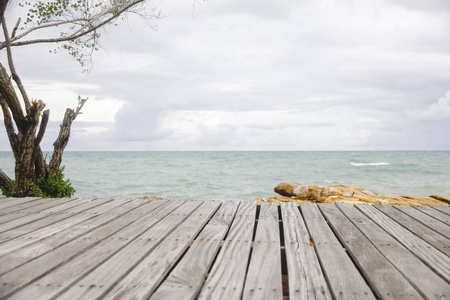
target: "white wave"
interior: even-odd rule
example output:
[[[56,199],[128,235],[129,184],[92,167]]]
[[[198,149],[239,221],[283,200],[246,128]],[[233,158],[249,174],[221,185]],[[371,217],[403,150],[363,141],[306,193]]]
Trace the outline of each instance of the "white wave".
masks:
[[[388,165],[390,164],[385,162],[369,163],[357,163],[351,162],[351,165],[356,166],[379,166]]]

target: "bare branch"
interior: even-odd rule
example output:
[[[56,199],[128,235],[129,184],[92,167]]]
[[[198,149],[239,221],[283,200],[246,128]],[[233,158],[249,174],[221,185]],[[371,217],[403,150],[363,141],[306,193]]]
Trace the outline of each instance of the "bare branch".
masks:
[[[1,23],[3,30],[4,35],[6,44],[7,54],[9,67],[11,71],[13,80],[15,81],[21,93],[25,106],[26,109],[28,110],[31,106],[28,96],[20,78],[17,73],[12,59],[11,47],[9,39],[9,36],[7,28],[6,21],[3,15],[1,15],[0,18]]]
[[[45,133],[49,118],[50,111],[48,109],[44,111],[43,110],[42,117],[40,126],[35,142],[36,147],[38,145],[39,145]]]
[[[12,186],[12,181],[0,168],[0,187],[7,189]]]
[[[127,12],[133,12],[133,8],[146,1],[144,0],[133,0],[131,1],[126,1],[122,4],[117,3],[104,11],[94,15],[89,18],[75,18],[67,20],[56,21],[55,23],[40,25],[34,27],[12,39],[10,45],[11,47],[42,43],[55,43],[71,41],[79,38],[94,32],[105,25],[119,18],[123,14]],[[19,40],[30,33],[30,32],[45,28],[61,26],[67,24],[77,24],[82,26],[74,32],[68,35],[55,38],[43,39],[33,39],[31,40],[21,41]],[[4,48],[6,41],[1,44],[0,49]],[[152,17],[159,18],[159,14],[156,14]]]
[[[21,18],[19,17],[17,22],[14,28],[13,29],[11,36],[11,38],[14,38],[17,30],[20,24],[21,20]]]
[[[59,134],[56,140],[53,145],[54,149],[52,157],[49,166],[51,172],[56,173],[59,169],[62,159],[62,155],[64,150],[68,143],[72,123],[75,119],[77,114],[75,113],[73,109],[67,108],[63,121],[61,125]]]
[[[5,100],[0,95],[0,106],[1,106],[4,118],[4,123],[13,153],[16,159],[18,157],[19,149],[19,141],[17,133],[15,131],[12,120],[10,112],[8,108],[8,106]]]
[[[20,134],[22,127],[22,123],[24,119],[24,114],[18,98],[12,85],[10,78],[7,73],[6,69],[0,63],[0,94],[3,100],[4,100],[11,111],[14,120],[17,126]]]
[[[23,38],[32,32],[53,27],[57,27],[68,24],[76,24],[79,22],[86,22],[89,20],[85,18],[77,18],[79,19],[75,19],[56,21],[40,25],[39,26],[35,26],[16,36],[12,37],[11,36],[10,42],[12,46],[16,46],[14,42]],[[6,42],[2,42],[0,45],[0,50],[6,47]]]

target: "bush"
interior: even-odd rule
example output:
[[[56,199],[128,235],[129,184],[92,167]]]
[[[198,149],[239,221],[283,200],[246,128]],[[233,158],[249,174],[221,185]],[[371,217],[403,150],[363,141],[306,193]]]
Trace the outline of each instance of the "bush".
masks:
[[[32,190],[34,190],[36,196],[46,198],[57,198],[72,197],[76,191],[72,186],[69,179],[64,180],[63,167],[56,174],[50,173],[47,176],[37,179],[37,182],[32,184]],[[9,197],[13,194],[14,188],[14,180],[11,185],[6,188],[2,188],[1,190],[4,196]]]
[[[58,198],[69,197],[73,196],[76,190],[72,187],[69,179],[64,180],[63,168],[58,171],[57,174],[50,173],[45,177],[38,179],[36,184],[33,185],[37,196],[47,198]]]
[[[11,185],[9,185],[6,187],[0,187],[1,190],[3,195],[7,197],[10,197],[12,194],[14,190],[14,184],[15,184],[14,180],[13,180]]]

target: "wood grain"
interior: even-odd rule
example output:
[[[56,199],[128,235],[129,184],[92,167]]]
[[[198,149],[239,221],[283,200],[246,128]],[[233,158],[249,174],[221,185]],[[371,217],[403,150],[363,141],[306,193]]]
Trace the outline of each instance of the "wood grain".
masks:
[[[344,249],[320,212],[316,204],[310,203],[301,203],[300,207],[310,235],[314,241],[316,250],[323,269],[330,286],[332,293],[336,299],[375,299],[374,295]]]
[[[450,215],[428,206],[414,206],[414,208],[419,210],[448,225],[450,225]]]
[[[369,217],[381,227],[390,234],[418,257],[443,278],[450,282],[450,257],[441,252],[431,245],[405,228],[371,205],[356,205],[357,208]]]
[[[248,270],[242,299],[283,299],[281,268],[280,234],[278,216],[278,204],[267,202],[261,204],[260,213],[258,219],[255,240]]]
[[[404,246],[393,237],[355,207],[349,204],[341,203],[336,203],[340,209],[351,221],[373,244],[411,283],[425,298],[432,299],[442,299],[448,297],[450,289],[450,285],[420,260]]]
[[[444,213],[448,215],[450,215],[450,205],[446,205],[444,206],[433,206],[432,208]]]
[[[247,269],[255,220],[256,208],[256,202],[242,202],[239,208],[229,233],[224,243],[217,259],[207,279],[198,299],[240,299],[243,291],[246,269]]]
[[[398,205],[393,207],[412,217],[420,222],[426,226],[434,230],[444,236],[448,238],[450,238],[450,226],[434,218],[429,215],[422,212],[410,206],[404,205]]]
[[[133,269],[104,296],[108,299],[148,299],[162,280],[186,249],[197,234],[204,226],[218,208],[220,202],[212,201],[207,201],[201,206],[195,212],[168,236],[148,255]]]
[[[275,203],[265,203],[257,207],[255,202],[184,201],[132,199],[75,199],[3,198],[0,204],[0,257],[0,299],[190,299],[283,299],[281,279],[284,287],[289,286],[289,299],[442,299],[450,297],[449,215],[447,207],[353,205],[341,203],[331,204],[303,203],[299,206],[294,203],[282,203],[279,208]]]
[[[301,215],[297,203],[281,203],[281,209],[284,233],[289,287],[289,299],[332,299],[316,253],[314,249],[315,243],[311,238]]]
[[[175,300],[182,299],[190,300],[196,298],[207,275],[207,273],[219,249],[225,235],[228,231],[233,220],[240,203],[237,201],[228,201],[221,206],[219,210],[209,222],[192,244],[188,251],[170,274],[159,287],[150,299],[153,300],[167,300],[171,299]]]
[[[359,267],[366,280],[367,280],[377,296],[381,299],[422,299],[421,296],[408,281],[371,242],[348,218],[344,216],[334,204],[319,204],[319,208],[324,214],[326,218],[333,228],[341,242],[343,243],[348,252]]]
[[[121,233],[125,232],[126,236],[132,233],[139,234],[139,227],[129,226],[137,220],[143,220],[142,215],[136,214],[130,214],[126,216],[120,215],[120,218],[115,218],[111,221],[94,230],[59,247],[7,273],[0,276],[0,282],[3,286],[0,290],[0,297],[15,292],[31,282],[35,283],[29,286],[25,289],[21,290],[17,297],[21,297],[24,299],[32,299],[34,295],[59,292],[64,287],[62,283],[70,284],[79,277],[75,277],[76,272],[81,272],[81,275],[97,265],[95,262],[103,258],[103,254],[110,255],[113,251],[130,240],[121,239]],[[155,222],[164,217],[180,204],[175,201],[163,207],[159,206],[156,210],[156,215],[152,213],[153,219]],[[15,260],[14,255],[20,256],[24,255],[19,251],[11,253],[10,259]],[[149,203],[149,210],[153,211],[152,203]],[[41,283],[46,282],[45,286],[36,281],[38,278]],[[144,219],[146,223],[150,220]]]
[[[439,233],[429,228],[410,216],[390,206],[382,205],[374,205],[374,207],[381,211],[401,225],[417,236],[421,239],[425,241],[448,256],[450,256],[450,240],[444,237]]]

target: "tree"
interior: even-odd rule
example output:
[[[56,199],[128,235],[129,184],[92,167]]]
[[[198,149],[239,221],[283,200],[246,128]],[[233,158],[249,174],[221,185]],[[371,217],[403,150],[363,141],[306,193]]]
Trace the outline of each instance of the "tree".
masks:
[[[68,108],[63,119],[58,136],[54,144],[53,153],[49,162],[45,160],[40,145],[45,133],[50,113],[49,109],[45,109],[45,103],[41,100],[31,100],[26,91],[20,77],[16,71],[13,58],[13,49],[24,46],[39,44],[55,44],[59,46],[53,51],[65,50],[83,66],[90,61],[92,53],[99,48],[100,29],[110,24],[116,24],[123,19],[130,13],[135,13],[149,20],[160,18],[160,12],[151,1],[141,0],[55,0],[22,2],[18,5],[27,12],[26,18],[21,27],[22,19],[18,19],[10,35],[5,14],[12,0],[0,0],[0,21],[3,32],[4,41],[0,43],[0,51],[5,50],[7,58],[9,71],[0,63],[0,104],[3,114],[6,131],[15,160],[15,180],[10,179],[0,168],[0,188],[4,191],[10,191],[12,196],[18,197],[33,196],[38,194],[40,184],[51,179],[62,179],[61,163],[63,152],[69,140],[72,123],[80,113],[86,100],[78,96],[78,106],[74,109]],[[17,86],[18,95],[13,85]]]

